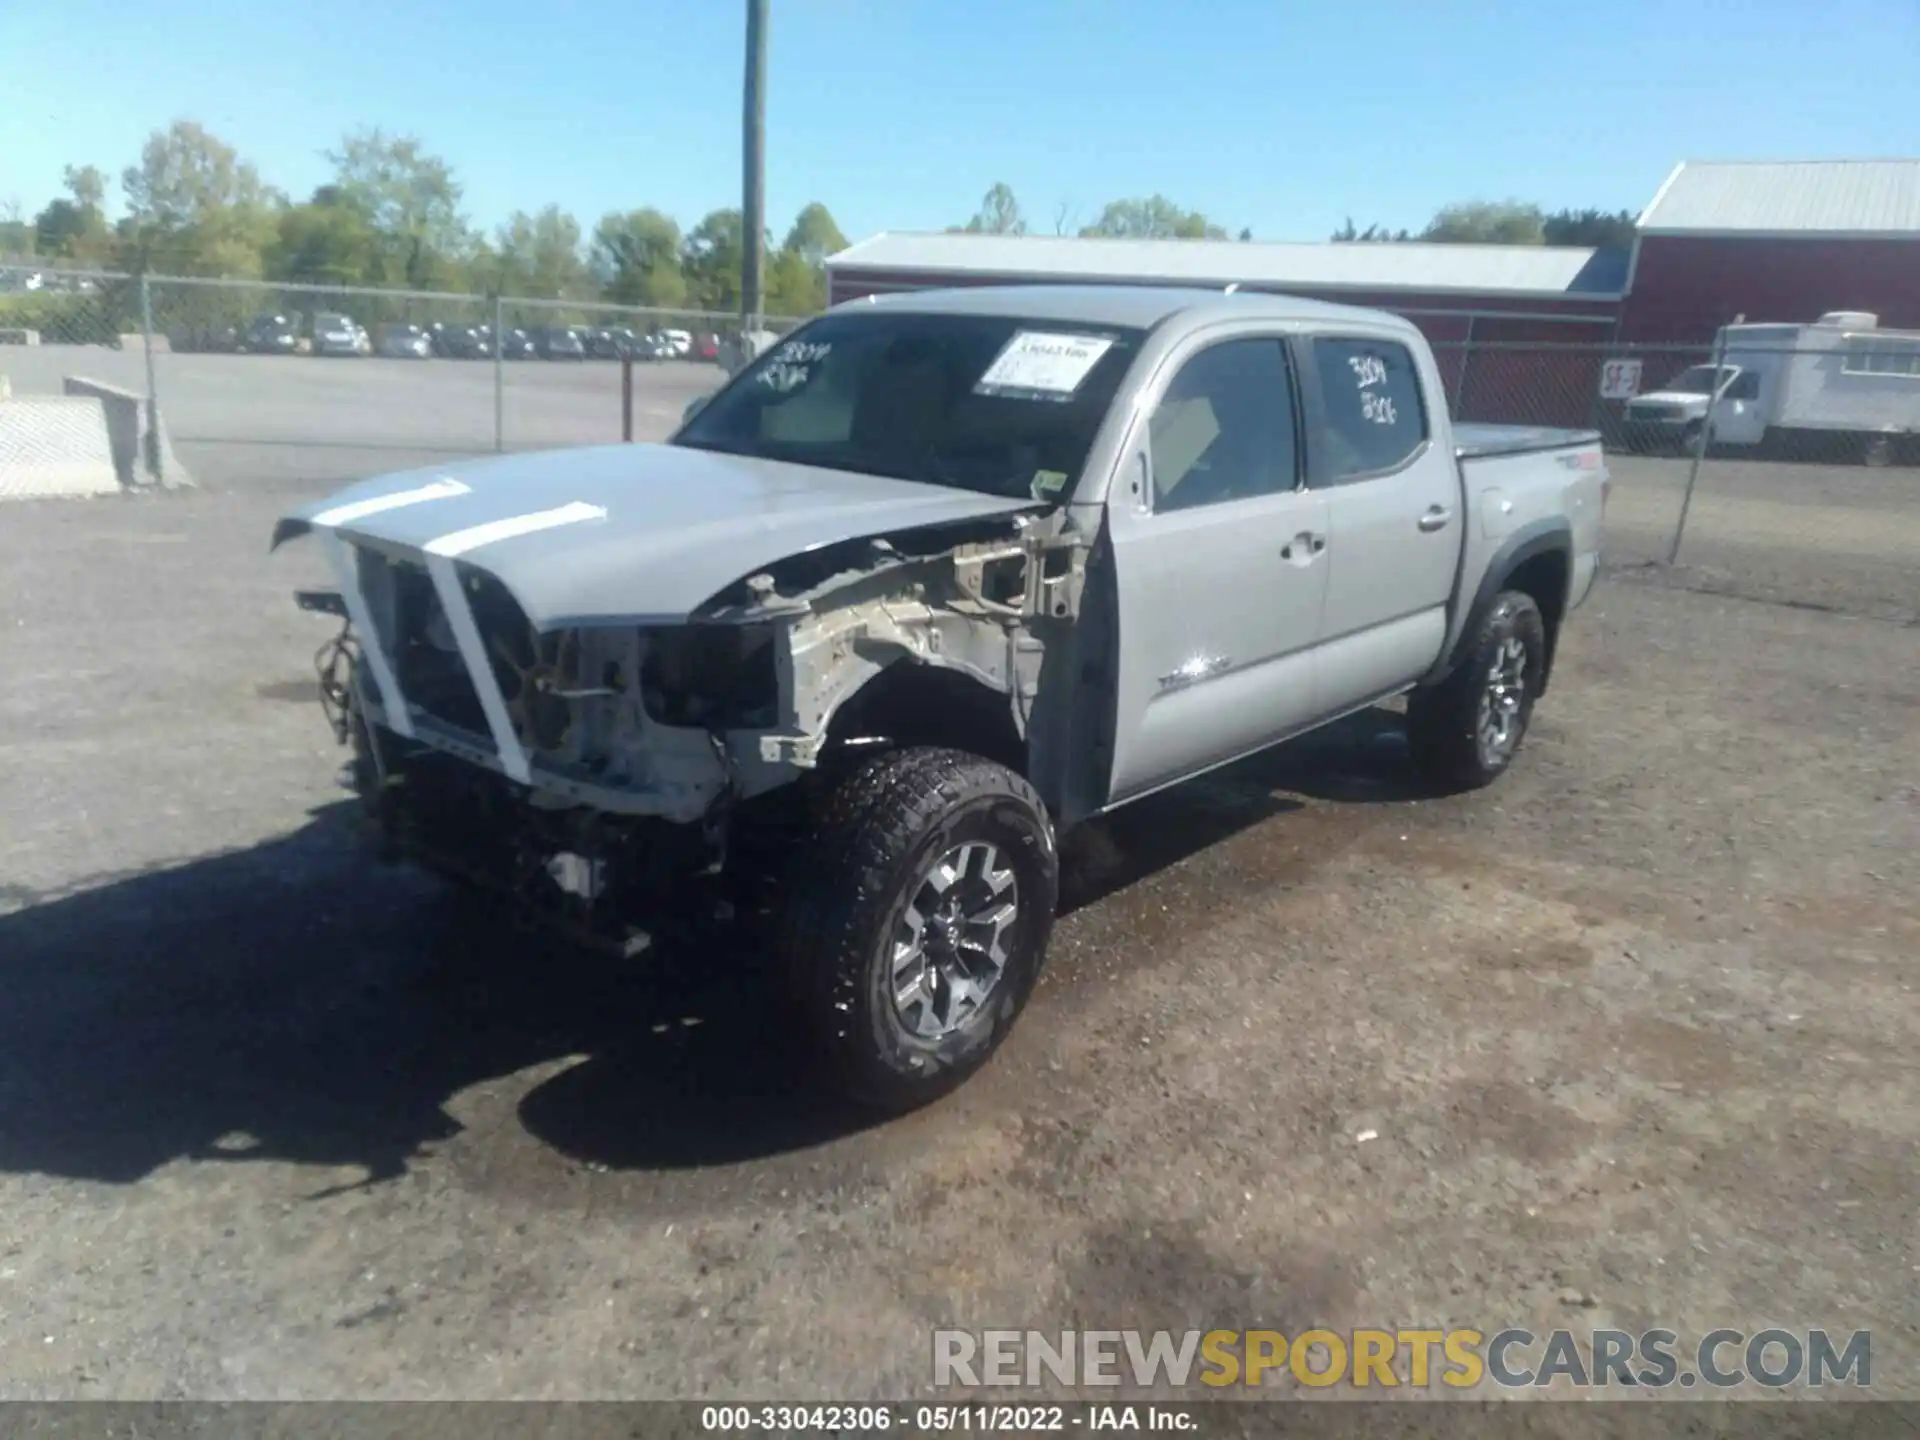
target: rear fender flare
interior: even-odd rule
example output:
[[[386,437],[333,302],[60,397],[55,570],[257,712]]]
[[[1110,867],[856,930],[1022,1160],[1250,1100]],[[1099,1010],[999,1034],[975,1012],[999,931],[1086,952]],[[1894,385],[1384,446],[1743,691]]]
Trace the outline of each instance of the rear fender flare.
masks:
[[[1540,555],[1558,553],[1566,558],[1569,578],[1572,574],[1573,540],[1571,523],[1563,517],[1548,517],[1523,525],[1506,538],[1484,569],[1466,612],[1466,619],[1438,662],[1421,680],[1421,686],[1435,685],[1452,673],[1465,658],[1480,624],[1509,580],[1522,564]],[[1558,630],[1550,630],[1542,678],[1543,687],[1550,672]],[[1566,607],[1564,597],[1560,608],[1563,615]]]

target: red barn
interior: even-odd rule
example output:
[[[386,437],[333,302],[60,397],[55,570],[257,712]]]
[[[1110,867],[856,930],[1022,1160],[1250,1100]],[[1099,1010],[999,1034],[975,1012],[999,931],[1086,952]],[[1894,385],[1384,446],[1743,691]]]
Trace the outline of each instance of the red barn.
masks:
[[[1277,243],[1010,236],[947,232],[939,234],[882,233],[828,259],[831,304],[878,294],[957,285],[1076,283],[1164,284],[1269,291],[1393,311],[1413,320],[1433,342],[1457,412],[1465,418],[1580,424],[1590,420],[1600,345],[1615,333],[1629,257],[1626,250],[1416,243]],[[1524,351],[1497,348],[1517,341],[1540,347]]]
[[[1749,322],[1810,322],[1831,311],[1866,311],[1888,328],[1920,329],[1920,160],[1682,163],[1642,213],[1632,251],[1417,243],[1290,243],[882,233],[828,259],[830,302],[939,286],[1022,283],[1166,284],[1271,291],[1388,310],[1413,319],[1434,343],[1455,410],[1466,419],[1577,425],[1597,423],[1599,366],[1609,354],[1642,355],[1650,383],[1705,357],[1719,327],[1743,314]]]
[[[1920,160],[1714,163],[1684,162],[1677,166],[1639,219],[1622,316],[1621,339],[1643,343],[1710,344],[1717,328],[1743,314],[1752,323],[1810,323],[1829,311],[1862,311],[1876,314],[1884,328],[1920,329]]]

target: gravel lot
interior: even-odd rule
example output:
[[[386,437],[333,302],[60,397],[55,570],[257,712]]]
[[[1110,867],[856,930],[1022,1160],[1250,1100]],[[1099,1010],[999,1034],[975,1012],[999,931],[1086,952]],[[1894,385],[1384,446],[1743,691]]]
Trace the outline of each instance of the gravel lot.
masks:
[[[1920,1398],[1920,1230],[1916,1225],[1920,795],[1912,765],[1920,628],[1667,588],[1626,567],[1578,614],[1521,763],[1497,789],[1460,800],[1411,801],[1393,717],[1383,712],[1147,802],[1076,838],[1069,907],[1036,1002],[994,1067],[933,1111],[874,1128],[794,1087],[770,1018],[721,956],[624,966],[514,937],[476,936],[435,884],[373,865],[352,847],[307,661],[328,627],[287,603],[315,557],[264,552],[276,507],[368,455],[205,439],[185,401],[173,421],[205,490],[111,503],[17,503],[0,512],[0,959],[10,990],[0,1034],[0,1397],[895,1397],[924,1391],[932,1327],[1459,1326],[1872,1329],[1876,1393]],[[396,446],[484,366],[404,369],[358,437]],[[1673,478],[1653,462],[1629,462],[1616,491],[1619,548],[1629,555]],[[524,367],[514,383],[590,414],[615,367]],[[241,384],[316,362],[173,356]],[[1847,569],[1772,543],[1791,585]],[[344,362],[332,371],[359,385],[400,362]]]

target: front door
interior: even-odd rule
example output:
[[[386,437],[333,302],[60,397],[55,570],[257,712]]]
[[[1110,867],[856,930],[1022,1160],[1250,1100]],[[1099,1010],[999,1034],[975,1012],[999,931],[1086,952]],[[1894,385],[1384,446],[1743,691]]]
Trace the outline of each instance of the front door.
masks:
[[[1326,584],[1327,500],[1303,487],[1294,382],[1285,341],[1270,336],[1230,338],[1200,347],[1180,362],[1152,404],[1144,447],[1148,480],[1138,500],[1118,486],[1107,511],[1118,588],[1120,653],[1110,798],[1115,804],[1253,750],[1311,724],[1318,710],[1313,654]]]
[[[1436,375],[1424,377],[1410,346],[1387,338],[1323,335],[1299,341],[1303,372],[1310,384],[1309,481],[1329,503],[1327,600],[1317,664],[1321,698],[1329,715],[1365,704],[1415,681],[1438,659],[1445,642],[1465,523],[1458,461],[1434,436],[1442,402]]]
[[[1742,367],[1725,386],[1713,407],[1712,438],[1716,443],[1735,446],[1754,446],[1760,443],[1766,431],[1766,412],[1763,406],[1763,376],[1757,369]]]

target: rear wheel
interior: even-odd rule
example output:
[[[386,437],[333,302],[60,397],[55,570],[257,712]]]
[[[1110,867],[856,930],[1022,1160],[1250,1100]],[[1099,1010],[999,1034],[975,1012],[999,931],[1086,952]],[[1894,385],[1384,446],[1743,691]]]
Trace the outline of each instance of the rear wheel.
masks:
[[[1480,622],[1463,662],[1438,686],[1414,692],[1408,703],[1408,743],[1413,762],[1429,785],[1454,792],[1486,786],[1505,772],[1521,744],[1545,671],[1546,643],[1544,622],[1535,600],[1519,591],[1502,591]]]
[[[952,1090],[982,1066],[1008,1033],[1032,991],[1049,939],[1058,892],[1058,863],[1050,821],[1038,796],[1019,775],[980,757],[946,749],[908,748],[877,756],[853,772],[829,794],[791,873],[776,930],[777,954],[819,1055],[836,1087],[861,1102],[893,1113],[916,1108]]]

